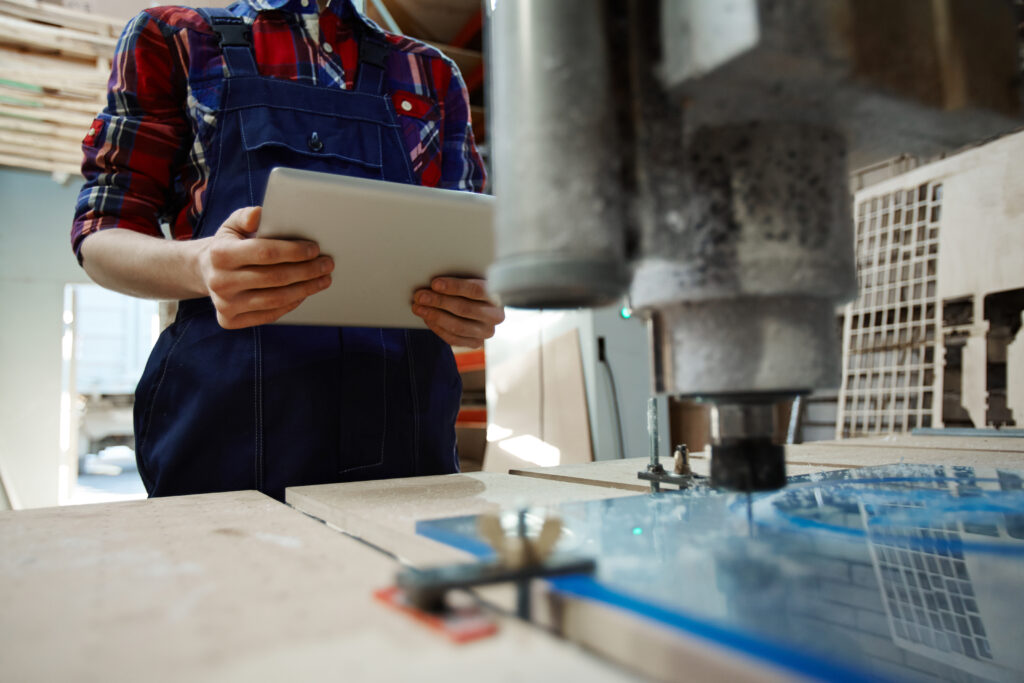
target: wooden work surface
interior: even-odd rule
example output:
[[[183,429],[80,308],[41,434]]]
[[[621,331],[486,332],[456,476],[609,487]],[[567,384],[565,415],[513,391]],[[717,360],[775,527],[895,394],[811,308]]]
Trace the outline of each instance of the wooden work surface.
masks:
[[[631,495],[628,491],[617,491],[604,488],[525,478],[499,473],[478,472],[472,473],[288,488],[285,501],[296,508],[410,563],[420,565],[463,561],[471,557],[463,552],[418,535],[415,528],[418,521],[501,511],[526,506],[542,506],[575,501],[591,500]]]
[[[453,564],[473,559],[463,552],[416,534],[417,521],[491,512],[525,506],[535,506],[636,495],[633,491],[604,486],[494,473],[475,473],[289,488],[285,493],[288,504],[415,565]],[[563,636],[647,676],[664,681],[676,681],[683,670],[693,680],[768,681],[789,679],[770,665],[657,623],[599,603],[556,594],[542,581],[533,583],[533,619]],[[474,593],[493,605],[509,611],[514,604],[514,592],[509,584],[474,589]],[[545,675],[542,680],[554,680],[555,676]]]
[[[504,617],[498,636],[460,646],[406,616],[374,601],[371,590],[390,584],[397,565],[388,557],[254,491],[0,513],[0,592],[4,607],[0,622],[0,679],[14,681],[137,681],[432,680],[624,680],[623,671],[537,629]]]
[[[545,468],[512,469],[510,475],[536,478],[578,484],[611,488],[640,493],[650,492],[650,486],[648,482],[638,479],[637,473],[646,469],[649,460],[647,457],[609,460]],[[710,461],[699,453],[692,456],[690,461],[691,469],[696,475],[709,476]],[[788,475],[804,474],[842,468],[787,464]],[[662,465],[671,472],[671,461],[663,460]],[[665,484],[665,490],[675,489],[675,485]]]
[[[951,437],[895,437],[890,439],[864,439],[791,445],[786,447],[787,474],[791,476],[832,470],[901,463],[1002,467],[1024,470],[1024,439],[1007,438]],[[512,475],[639,492],[650,491],[649,483],[637,479],[637,473],[645,469],[650,460],[644,457],[611,460],[544,468],[512,469]],[[702,451],[690,455],[691,469],[698,475],[709,476],[710,461]],[[669,470],[673,461],[663,458],[662,463]],[[667,489],[675,488],[666,484]]]

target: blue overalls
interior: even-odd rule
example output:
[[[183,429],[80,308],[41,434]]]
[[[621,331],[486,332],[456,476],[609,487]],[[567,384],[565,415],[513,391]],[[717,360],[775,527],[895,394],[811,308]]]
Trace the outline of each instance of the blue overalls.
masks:
[[[151,497],[255,488],[280,499],[288,486],[458,472],[454,426],[461,396],[461,382],[450,347],[431,331],[270,325],[230,331],[219,327],[211,301],[207,298],[181,301],[176,321],[161,334],[137,388],[134,420],[139,471]],[[390,49],[381,37],[365,31],[361,38],[357,82],[354,92],[259,76],[246,24],[223,9],[200,10],[219,37],[228,72],[224,78],[217,130],[210,146],[211,183],[195,237],[211,237],[233,210],[261,202],[270,168],[284,166],[406,183],[415,182],[391,101],[386,92],[385,64]]]

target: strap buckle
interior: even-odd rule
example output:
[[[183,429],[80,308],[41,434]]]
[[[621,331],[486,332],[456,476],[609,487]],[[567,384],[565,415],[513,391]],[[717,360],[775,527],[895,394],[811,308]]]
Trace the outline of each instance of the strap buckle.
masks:
[[[236,46],[247,47],[252,47],[252,33],[251,28],[242,17],[223,17],[213,16],[211,20],[211,28],[218,34],[220,47]]]

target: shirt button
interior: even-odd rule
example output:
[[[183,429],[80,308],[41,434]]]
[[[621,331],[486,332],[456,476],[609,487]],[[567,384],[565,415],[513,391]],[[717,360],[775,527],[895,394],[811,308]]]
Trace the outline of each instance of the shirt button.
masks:
[[[328,43],[323,43],[323,48],[325,52],[329,53],[333,52],[333,49],[332,45]]]
[[[413,105],[407,100],[403,100],[400,105],[402,110],[408,112],[413,109]]]

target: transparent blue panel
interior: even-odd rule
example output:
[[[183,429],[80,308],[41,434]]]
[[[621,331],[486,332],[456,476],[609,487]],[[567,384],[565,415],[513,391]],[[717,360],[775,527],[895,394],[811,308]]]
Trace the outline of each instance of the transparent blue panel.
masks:
[[[569,504],[530,512],[528,520],[535,526],[544,515],[558,515],[566,526],[556,552],[594,557],[599,562],[596,577],[568,577],[550,581],[555,590],[612,605],[765,659],[804,675],[827,680],[1024,680],[1024,473],[965,467],[897,465],[792,477],[785,490],[749,496],[701,489]],[[474,516],[419,523],[418,532],[486,558],[489,548],[478,538]]]

